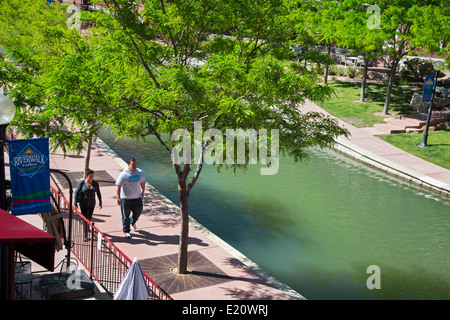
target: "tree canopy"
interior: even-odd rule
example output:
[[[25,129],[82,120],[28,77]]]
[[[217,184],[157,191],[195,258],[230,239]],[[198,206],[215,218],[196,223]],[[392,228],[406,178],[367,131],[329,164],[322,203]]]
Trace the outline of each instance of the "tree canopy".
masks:
[[[400,61],[407,55],[437,54],[446,58],[447,66],[450,66],[449,54],[450,50],[449,39],[450,11],[447,1],[429,0],[431,1],[409,0],[388,1],[384,0],[376,1],[373,5],[363,0],[349,0],[335,1],[321,0],[311,1],[299,1],[299,7],[294,23],[301,39],[305,39],[309,43],[312,39],[327,46],[331,44],[341,47],[352,49],[356,52],[363,52],[366,58],[381,58],[389,72],[389,80],[383,113],[388,114],[392,88]],[[305,31],[309,32],[309,37],[305,35]]]

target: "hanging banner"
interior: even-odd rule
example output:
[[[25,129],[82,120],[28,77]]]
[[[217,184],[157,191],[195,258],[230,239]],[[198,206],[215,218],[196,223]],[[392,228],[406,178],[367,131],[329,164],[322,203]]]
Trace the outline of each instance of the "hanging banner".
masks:
[[[427,102],[431,101],[432,96],[433,92],[434,84],[434,80],[435,76],[433,75],[427,75],[425,78],[422,102]]]
[[[18,215],[51,212],[50,193],[50,179],[49,156],[49,142],[48,138],[40,138],[38,139],[30,139],[8,140],[9,148],[11,187],[12,198],[11,211],[12,215]]]

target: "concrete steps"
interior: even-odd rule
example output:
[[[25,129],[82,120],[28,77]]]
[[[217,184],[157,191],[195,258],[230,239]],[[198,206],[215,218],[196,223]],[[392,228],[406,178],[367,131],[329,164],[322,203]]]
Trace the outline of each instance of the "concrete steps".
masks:
[[[419,118],[415,118],[403,116],[399,119],[401,120],[410,128],[420,128],[425,125],[426,125],[426,117],[423,119]]]
[[[388,123],[384,123],[386,124],[375,124],[374,127],[386,133],[387,134],[391,134],[402,133],[406,132],[406,128],[403,126],[395,125]]]
[[[402,116],[398,119],[393,119],[386,122],[388,123],[378,124],[373,125],[375,128],[382,131],[387,134],[405,133],[409,129],[420,129],[426,125],[427,117],[427,113],[418,113],[408,116]],[[440,110],[433,111],[432,116],[430,120],[430,126],[434,126],[442,122],[448,121],[450,118],[450,107],[447,107]]]

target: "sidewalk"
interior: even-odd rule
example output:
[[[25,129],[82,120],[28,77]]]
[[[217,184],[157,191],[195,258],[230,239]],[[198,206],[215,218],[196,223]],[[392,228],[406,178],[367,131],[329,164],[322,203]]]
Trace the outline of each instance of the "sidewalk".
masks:
[[[340,126],[346,128],[350,133],[349,138],[341,137],[337,139],[336,149],[360,161],[415,184],[434,191],[450,198],[450,170],[440,167],[406,152],[380,139],[378,136],[387,133],[374,127],[360,128],[355,127],[341,120],[337,119]],[[308,101],[299,109],[304,113],[311,111],[320,112],[333,117],[314,103]]]

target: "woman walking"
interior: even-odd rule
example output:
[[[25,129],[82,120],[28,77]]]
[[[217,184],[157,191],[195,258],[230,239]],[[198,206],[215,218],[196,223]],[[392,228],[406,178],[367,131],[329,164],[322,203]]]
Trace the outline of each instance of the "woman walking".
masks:
[[[86,172],[86,177],[78,183],[77,188],[75,192],[75,205],[78,209],[78,204],[80,205],[81,213],[87,220],[91,221],[96,202],[95,195],[97,195],[99,202],[99,208],[102,209],[102,201],[100,189],[98,181],[94,179],[94,171],[89,169]],[[84,222],[84,240],[87,241],[88,229],[88,224]]]

